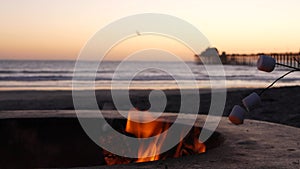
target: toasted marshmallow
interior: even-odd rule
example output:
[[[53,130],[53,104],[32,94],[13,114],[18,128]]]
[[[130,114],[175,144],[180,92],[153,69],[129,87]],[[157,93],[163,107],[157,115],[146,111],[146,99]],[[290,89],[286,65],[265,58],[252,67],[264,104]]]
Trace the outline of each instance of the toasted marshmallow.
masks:
[[[232,110],[228,118],[229,118],[229,119],[232,123],[237,125],[242,124],[243,124],[244,118],[246,111],[245,109],[238,105],[235,105]]]
[[[276,64],[276,60],[273,58],[269,56],[263,55],[261,56],[260,56],[257,62],[257,68],[262,71],[268,72],[272,72],[274,69]]]
[[[242,100],[243,105],[245,106],[248,111],[250,111],[257,107],[259,107],[261,105],[261,101],[260,97],[257,93],[253,92]]]

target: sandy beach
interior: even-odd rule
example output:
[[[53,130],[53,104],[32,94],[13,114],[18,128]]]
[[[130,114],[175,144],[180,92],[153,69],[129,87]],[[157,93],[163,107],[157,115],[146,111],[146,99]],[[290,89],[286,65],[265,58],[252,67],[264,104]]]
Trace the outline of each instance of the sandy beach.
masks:
[[[103,151],[88,137],[79,124],[77,118],[65,118],[74,117],[72,91],[39,91],[0,91],[0,114],[2,110],[0,131],[5,139],[0,140],[1,149],[0,158],[0,168],[64,168],[84,166],[84,168],[95,166],[102,168],[107,168]],[[243,125],[237,126],[229,122],[227,117],[235,104],[241,105],[242,99],[254,91],[258,93],[263,89],[228,89],[223,117],[217,131],[223,135],[225,139],[221,142],[217,143],[218,147],[207,151],[204,155],[202,154],[144,163],[112,166],[112,168],[180,168],[184,167],[190,168],[234,168],[299,168],[299,136],[295,133],[299,133],[300,123],[300,107],[299,103],[300,93],[300,86],[273,88],[265,92],[261,97],[262,105],[246,115],[246,119]],[[165,90],[167,102],[163,119],[172,119],[179,110],[182,95],[179,90]],[[132,90],[130,94],[131,103],[138,109],[145,110],[150,107],[148,98],[151,90]],[[110,90],[97,90],[96,94],[99,108],[103,110],[115,110]],[[205,115],[210,110],[211,94],[209,90],[200,90],[200,107],[198,113]],[[207,116],[200,115],[194,125],[202,124]],[[117,111],[106,111],[106,117],[115,118]],[[119,121],[111,120],[111,124],[124,124]],[[186,91],[188,96],[193,91]],[[88,110],[83,113],[93,112]],[[268,123],[263,121],[273,122]]]
[[[289,87],[273,88],[264,93],[261,98],[262,100],[262,105],[258,108],[247,114],[245,118],[278,123],[298,127],[300,127],[300,106],[299,102],[300,96],[300,86],[295,86],[293,87]],[[72,91],[0,91],[0,110],[70,110],[74,109],[72,98]],[[223,116],[228,116],[233,106],[237,104],[241,104],[242,99],[254,91],[258,93],[262,89],[230,89],[227,94],[227,99]],[[134,106],[142,110],[148,109],[150,105],[148,99],[150,90],[131,90],[130,95],[131,101]],[[180,107],[180,92],[177,90],[164,90],[167,97],[167,105],[164,112],[178,112]],[[105,110],[114,110],[115,108],[111,96],[111,92],[108,90],[98,90],[96,93],[99,108]],[[210,106],[210,94],[208,90],[200,90],[200,105],[199,114],[207,114]]]

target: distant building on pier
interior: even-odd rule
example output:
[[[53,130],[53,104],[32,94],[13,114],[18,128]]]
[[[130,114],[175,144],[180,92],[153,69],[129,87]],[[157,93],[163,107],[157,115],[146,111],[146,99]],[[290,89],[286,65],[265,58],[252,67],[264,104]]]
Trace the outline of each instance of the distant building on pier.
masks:
[[[278,63],[280,63],[296,67],[300,67],[299,60],[300,62],[300,52],[294,53],[267,53],[247,54],[226,54],[226,52],[222,52],[221,56],[220,54],[219,56],[219,52],[217,48],[213,47],[214,48],[208,48],[204,51],[202,53],[198,54],[195,55],[195,60],[197,64],[215,64],[220,63],[217,59],[221,60],[222,64],[233,65],[256,65],[257,60],[260,55],[267,55],[272,57],[275,58]]]
[[[217,48],[207,48],[207,49],[198,55],[195,55],[195,59],[197,64],[204,64],[202,63],[209,64],[216,64],[218,63],[217,60],[219,57],[219,53]]]

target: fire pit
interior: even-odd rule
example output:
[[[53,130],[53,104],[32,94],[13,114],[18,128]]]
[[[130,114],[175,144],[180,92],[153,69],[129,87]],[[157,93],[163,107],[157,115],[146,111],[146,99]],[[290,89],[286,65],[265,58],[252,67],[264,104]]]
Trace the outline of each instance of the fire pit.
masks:
[[[193,126],[188,134],[183,138],[181,142],[168,151],[160,155],[152,156],[152,151],[160,148],[160,143],[163,143],[162,138],[158,141],[150,144],[141,146],[138,153],[140,158],[135,159],[122,157],[113,154],[98,147],[84,132],[79,123],[74,111],[11,111],[7,112],[1,112],[0,132],[4,139],[0,139],[0,167],[8,168],[65,167],[77,167],[82,166],[105,165],[125,164],[160,160],[164,160],[170,158],[175,158],[203,153],[207,150],[209,151],[224,142],[224,137],[220,133],[216,132],[203,144],[198,140],[201,129],[200,125]],[[138,123],[126,119],[117,112],[107,111],[102,113],[107,122],[114,128],[121,133],[133,137],[144,138],[156,135],[168,129],[177,117],[177,114],[165,114],[156,120],[149,123]],[[88,119],[94,119],[96,111],[86,111],[84,116]],[[113,136],[109,138],[100,138],[108,142],[112,139],[118,139]],[[140,153],[150,153],[150,157],[146,158],[142,158],[144,154]],[[126,146],[122,146],[120,150],[128,148]],[[187,114],[186,120],[188,123],[189,119]],[[183,126],[188,124],[179,124]],[[198,124],[200,119],[204,120],[199,117]]]
[[[161,169],[166,169],[170,168],[175,169],[187,168],[192,169],[205,168],[209,169],[213,168],[224,169],[232,168],[241,169],[239,168],[248,169],[266,168],[269,169],[279,169],[283,168],[296,169],[300,169],[300,134],[300,129],[283,125],[246,119],[242,126],[237,126],[229,122],[227,118],[223,117],[217,131],[223,134],[226,138],[223,144],[202,154],[190,156],[186,156],[178,159],[174,158],[146,163],[131,164],[125,165],[118,165],[110,166],[110,169],[128,169],[135,168],[150,169],[154,168]],[[198,122],[202,123],[205,116],[199,116]],[[96,168],[98,169],[107,168],[102,165]]]
[[[161,169],[172,168],[273,168],[299,168],[300,166],[300,129],[282,125],[264,122],[249,120],[245,120],[244,125],[238,126],[231,124],[226,117],[222,119],[216,133],[208,141],[204,143],[207,151],[205,153],[186,156],[179,158],[169,158],[151,162],[122,164],[109,166],[101,165],[105,163],[105,155],[102,150],[88,138],[81,128],[76,118],[74,111],[7,111],[1,112],[0,129],[1,134],[0,145],[0,164],[1,168],[29,168],[38,167],[55,168],[82,167],[97,166],[96,168],[119,168],[123,169],[140,168],[157,168]],[[108,119],[114,119],[120,122],[127,123],[116,113],[110,111],[102,113]],[[174,121],[176,114],[164,114],[161,119],[168,123]],[[199,116],[194,127],[201,126],[204,122],[206,116]],[[94,112],[87,111],[87,115],[92,117]],[[190,119],[189,114],[181,118]],[[224,135],[226,138],[224,142]]]

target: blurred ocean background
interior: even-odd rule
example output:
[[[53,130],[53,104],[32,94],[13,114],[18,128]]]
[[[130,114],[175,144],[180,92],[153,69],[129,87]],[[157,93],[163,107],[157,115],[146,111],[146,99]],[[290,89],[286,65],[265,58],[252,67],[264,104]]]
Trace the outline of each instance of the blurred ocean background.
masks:
[[[72,90],[72,83],[75,61],[56,61],[2,60],[0,63],[0,90]],[[178,88],[175,79],[184,80],[188,81],[193,79],[189,73],[179,68],[179,62],[160,62],[132,61],[127,63],[118,76],[117,81],[126,81],[136,65],[142,66],[146,68],[155,67],[160,64],[167,69],[175,72],[175,76],[171,76],[166,72],[156,69],[147,69],[137,74],[131,82],[130,89],[174,89]],[[255,66],[237,65],[224,65],[224,68],[226,76],[226,82],[227,88],[263,88],[267,86],[276,79],[288,71],[288,69],[280,67],[276,68],[273,72],[269,73],[258,71]],[[95,81],[96,89],[111,89],[111,80],[120,62],[114,61],[105,61],[107,62],[102,62],[97,72]],[[200,88],[206,89],[210,89],[210,82],[208,74],[204,66],[202,65],[195,64],[195,62],[185,62],[191,70]],[[284,86],[294,86],[300,84],[300,72],[296,72],[289,75],[277,83],[275,86],[279,87]],[[90,70],[90,66],[98,63],[86,61],[85,63],[86,67],[79,72],[83,79],[83,80],[76,83],[90,83],[84,79],[84,78],[94,73]],[[212,73],[214,77],[220,76],[219,69]],[[216,65],[207,65],[213,68]]]

